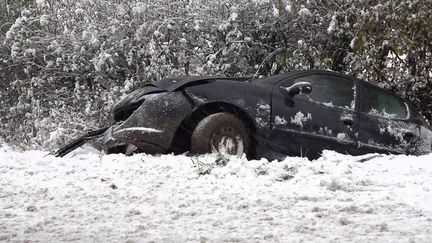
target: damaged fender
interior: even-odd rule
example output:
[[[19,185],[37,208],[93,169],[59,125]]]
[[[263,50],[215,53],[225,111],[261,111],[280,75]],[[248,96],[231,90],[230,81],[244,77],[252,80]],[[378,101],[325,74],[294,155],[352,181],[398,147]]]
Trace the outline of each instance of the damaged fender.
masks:
[[[120,124],[114,126],[107,130],[104,141],[105,150],[109,151],[116,146],[131,144],[137,147],[138,151],[144,151],[148,153],[164,153],[169,149],[174,138],[176,132],[182,121],[192,112],[194,105],[189,102],[182,92],[165,92],[146,95],[144,101],[141,105],[130,117]]]

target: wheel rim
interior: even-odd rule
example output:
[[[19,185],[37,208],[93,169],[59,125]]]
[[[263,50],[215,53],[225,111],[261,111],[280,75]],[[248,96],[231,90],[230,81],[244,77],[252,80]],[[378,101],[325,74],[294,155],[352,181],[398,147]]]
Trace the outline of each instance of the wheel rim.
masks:
[[[244,153],[244,141],[239,131],[235,127],[231,126],[222,126],[217,129],[214,132],[211,139],[211,149],[212,153],[217,153],[227,155],[235,155],[239,157]]]

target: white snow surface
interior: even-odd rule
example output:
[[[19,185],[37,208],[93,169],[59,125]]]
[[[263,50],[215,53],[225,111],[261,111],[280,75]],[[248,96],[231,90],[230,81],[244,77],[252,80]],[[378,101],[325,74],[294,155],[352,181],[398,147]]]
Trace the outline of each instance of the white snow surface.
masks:
[[[80,149],[64,158],[56,158],[41,151],[17,152],[3,145],[0,149],[0,241],[9,242],[345,242],[432,242],[432,154],[418,157],[411,156],[371,155],[356,157],[325,151],[320,159],[310,161],[304,158],[289,157],[281,162],[262,160],[249,161],[244,158],[230,157],[225,166],[215,164],[218,158],[215,154],[196,157],[167,155],[155,156],[139,154],[128,157],[121,155],[105,155],[89,148]],[[200,175],[196,164],[215,165],[208,174]],[[365,158],[370,159],[363,163],[357,162]]]

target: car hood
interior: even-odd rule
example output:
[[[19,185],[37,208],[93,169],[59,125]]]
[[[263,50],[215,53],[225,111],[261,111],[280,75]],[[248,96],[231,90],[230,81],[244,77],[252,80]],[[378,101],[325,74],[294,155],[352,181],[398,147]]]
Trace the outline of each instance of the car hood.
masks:
[[[213,82],[219,80],[241,81],[243,82],[248,80],[251,78],[245,77],[231,77],[209,76],[205,77],[201,76],[179,76],[174,78],[164,79],[154,82],[153,85],[164,90],[172,92],[172,91],[176,91],[183,88],[187,86],[198,85],[204,83]]]
[[[215,79],[211,77],[205,77],[183,76],[178,77],[159,80],[154,82],[155,83],[148,84],[142,88],[136,90],[127,95],[121,100],[115,104],[113,108],[113,113],[120,109],[126,106],[133,106],[141,104],[144,99],[144,96],[149,94],[156,93],[177,91],[185,86],[192,85],[204,82],[210,82]]]
[[[165,90],[160,88],[153,85],[148,85],[144,87],[136,90],[127,95],[113,106],[112,110],[112,114],[114,118],[114,120],[118,121],[127,119],[144,101],[146,95],[154,93],[158,93],[165,92]]]
[[[239,78],[217,77],[212,76],[208,77],[196,76],[177,76],[179,77],[170,78],[159,80],[147,85],[142,88],[136,90],[127,95],[113,106],[112,112],[114,116],[115,120],[124,119],[131,115],[132,112],[142,104],[145,99],[145,95],[156,93],[167,92],[172,92],[177,91],[185,87],[190,86],[211,82],[218,80],[246,81],[249,78]]]

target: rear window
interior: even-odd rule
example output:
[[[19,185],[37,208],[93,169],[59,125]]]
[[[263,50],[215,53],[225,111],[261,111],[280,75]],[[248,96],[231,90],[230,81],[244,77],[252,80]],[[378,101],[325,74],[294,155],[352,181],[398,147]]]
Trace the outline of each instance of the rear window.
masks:
[[[388,118],[399,119],[407,119],[409,116],[408,108],[405,102],[401,99],[396,96],[389,93],[383,90],[373,87],[368,87],[363,95],[363,103],[362,112],[374,115],[376,115]]]

